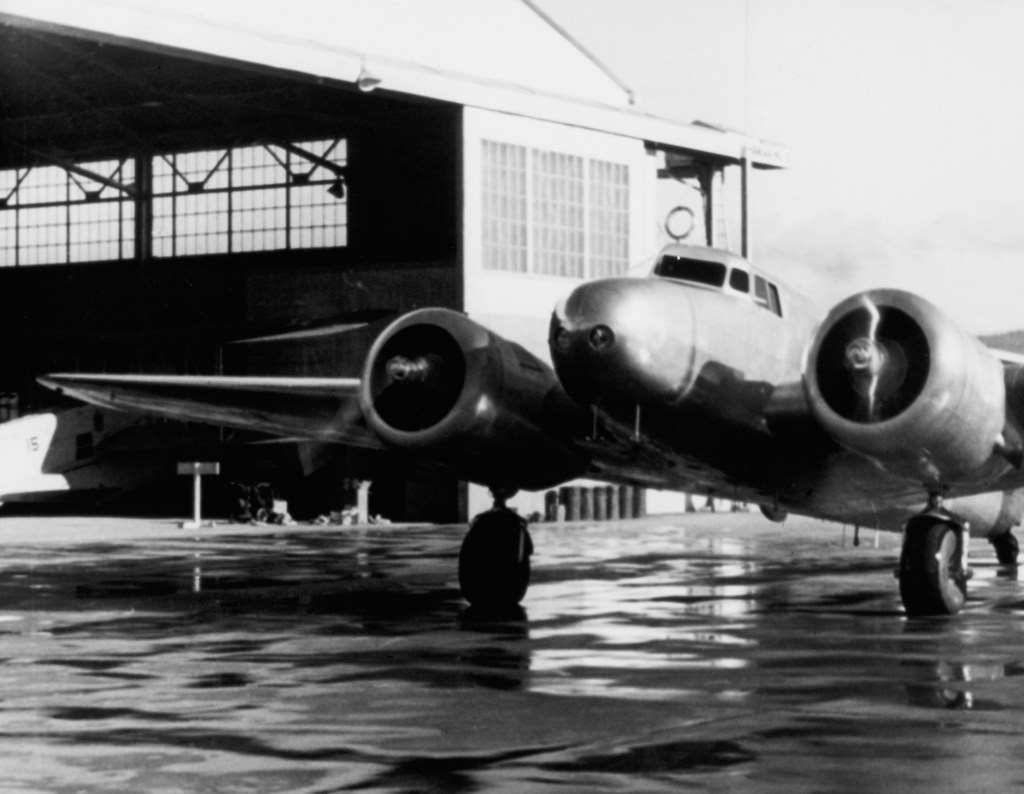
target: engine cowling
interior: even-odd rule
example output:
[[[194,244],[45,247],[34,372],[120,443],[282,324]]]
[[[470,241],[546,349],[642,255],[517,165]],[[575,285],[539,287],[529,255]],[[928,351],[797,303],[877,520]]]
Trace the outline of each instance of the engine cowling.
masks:
[[[951,499],[946,504],[947,509],[969,523],[971,537],[997,537],[1006,533],[1020,524],[1024,510],[1024,489],[990,492]]]
[[[508,341],[455,311],[423,308],[400,317],[375,340],[365,363],[360,392],[361,409],[370,428],[390,448],[423,456],[451,465],[464,479],[494,487],[537,490],[580,476],[585,464],[568,439],[586,423],[585,412],[566,395],[551,367],[515,343]]]
[[[981,481],[1009,468],[1005,458],[993,453],[1003,445],[1006,397],[1002,365],[980,342],[932,304],[917,295],[897,290],[874,290],[852,296],[838,304],[827,316],[814,338],[805,363],[804,386],[812,412],[827,432],[840,444],[871,459],[890,472],[935,487]]]

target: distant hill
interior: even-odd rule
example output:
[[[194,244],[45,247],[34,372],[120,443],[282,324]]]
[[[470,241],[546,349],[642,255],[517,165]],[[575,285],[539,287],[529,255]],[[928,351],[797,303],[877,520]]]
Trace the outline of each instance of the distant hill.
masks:
[[[988,347],[1015,353],[1024,354],[1024,330],[1017,330],[1003,333],[981,336],[980,340]]]

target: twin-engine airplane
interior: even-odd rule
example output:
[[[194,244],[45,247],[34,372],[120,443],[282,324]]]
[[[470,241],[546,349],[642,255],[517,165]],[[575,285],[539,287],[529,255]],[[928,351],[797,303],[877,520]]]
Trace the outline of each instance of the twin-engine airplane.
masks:
[[[459,571],[463,595],[472,603],[495,606],[519,603],[528,585],[532,545],[524,521],[504,505],[516,489],[539,490],[579,477],[720,496],[757,503],[768,518],[780,521],[789,512],[905,532],[898,575],[903,604],[910,615],[957,613],[966,601],[968,534],[987,536],[1002,563],[1015,564],[1018,544],[1011,531],[1024,513],[1022,430],[1024,419],[1024,359],[991,351],[937,308],[916,295],[896,290],[869,290],[841,302],[823,318],[798,296],[782,291],[740,257],[719,250],[673,244],[660,251],[651,278],[606,278],[580,285],[555,308],[548,338],[554,367],[453,310],[421,309],[402,316],[382,332],[369,351],[361,379],[53,374],[40,379],[45,385],[96,405],[305,438],[392,449],[450,465],[464,479],[491,487],[496,506],[473,520],[460,552]]]

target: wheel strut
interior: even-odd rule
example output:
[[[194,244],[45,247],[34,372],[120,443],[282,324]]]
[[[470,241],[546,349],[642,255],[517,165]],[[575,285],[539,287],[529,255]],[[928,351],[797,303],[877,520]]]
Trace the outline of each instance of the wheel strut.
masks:
[[[989,537],[989,541],[995,550],[998,562],[1002,565],[1016,565],[1018,560],[1019,546],[1018,540],[1012,533],[1012,531],[1007,531],[999,535],[993,537]]]

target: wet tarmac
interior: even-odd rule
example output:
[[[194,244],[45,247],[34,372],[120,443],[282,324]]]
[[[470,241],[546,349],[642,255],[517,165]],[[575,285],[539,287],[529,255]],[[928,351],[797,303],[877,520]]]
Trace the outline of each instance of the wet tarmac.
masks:
[[[667,792],[1009,791],[1024,782],[1024,588],[983,542],[974,541],[971,601],[965,613],[950,619],[906,620],[892,578],[899,538],[867,532],[859,549],[839,526],[796,519],[779,528],[754,515],[716,514],[534,528],[534,581],[521,612],[501,616],[475,615],[459,598],[454,575],[460,528],[401,527],[192,532],[157,524],[140,534],[95,518],[61,531],[60,519],[0,526],[0,791],[9,792]]]

